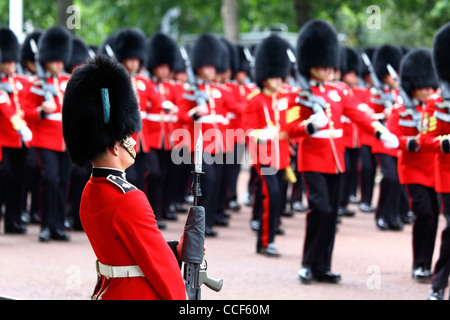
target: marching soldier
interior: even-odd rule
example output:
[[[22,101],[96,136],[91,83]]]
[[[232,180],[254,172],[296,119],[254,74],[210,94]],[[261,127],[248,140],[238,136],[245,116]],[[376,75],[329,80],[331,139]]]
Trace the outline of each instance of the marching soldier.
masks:
[[[386,124],[387,128],[399,138],[398,168],[399,182],[406,187],[409,197],[409,202],[416,218],[413,227],[413,269],[412,278],[420,280],[425,280],[431,277],[431,266],[437,230],[439,210],[438,199],[435,190],[434,153],[421,150],[418,141],[418,136],[420,132],[420,126],[423,107],[427,100],[434,92],[438,86],[432,64],[431,52],[427,49],[413,49],[407,53],[401,61],[400,68],[401,98],[394,106]]]
[[[450,23],[447,23],[438,30],[434,37],[432,52],[433,65],[441,88],[440,92],[431,96],[427,103],[423,112],[422,125],[422,132],[419,139],[420,148],[426,151],[431,151],[435,153],[435,182],[436,192],[440,194],[441,206],[447,224],[442,233],[439,257],[436,263],[432,277],[432,289],[429,298],[431,300],[443,300],[444,291],[448,284],[450,273],[450,186],[449,182],[450,176],[450,97],[450,66],[448,58],[450,52],[448,44],[450,43]]]
[[[36,149],[41,173],[41,230],[39,234],[39,241],[45,242],[51,239],[67,241],[71,238],[64,230],[67,183],[70,165],[62,133],[61,110],[66,86],[70,76],[63,73],[64,67],[69,61],[72,48],[72,37],[68,31],[60,27],[54,27],[47,30],[39,39],[38,50],[39,60],[35,62],[43,67],[43,72],[38,74],[36,79],[33,97],[25,113],[33,134],[32,146]]]
[[[27,105],[27,96],[30,90],[31,84],[27,78],[16,74],[16,70],[19,59],[19,42],[14,32],[7,28],[0,28],[0,47],[2,54],[1,64],[0,103],[0,136],[3,160],[0,166],[1,175],[0,186],[1,192],[4,196],[5,208],[5,220],[4,229],[5,233],[26,233],[26,227],[22,225],[21,221],[22,201],[22,193],[24,178],[25,165],[29,143],[32,138],[32,133],[24,117],[25,115],[24,111]]]
[[[71,160],[80,167],[90,161],[93,165],[92,175],[83,192],[80,210],[82,224],[97,258],[98,281],[93,293],[92,299],[186,299],[186,292],[177,259],[181,253],[181,245],[176,242],[167,243],[158,228],[153,211],[145,194],[127,181],[125,170],[134,163],[136,152],[134,148],[135,141],[131,136],[136,134],[142,126],[136,92],[130,81],[129,72],[120,64],[105,55],[100,55],[75,71],[68,84],[63,110],[63,122],[64,134]]]
[[[372,147],[372,152],[377,155],[380,163],[380,168],[383,176],[380,185],[380,191],[376,213],[376,224],[379,229],[384,230],[403,230],[402,209],[408,211],[404,189],[400,184],[398,179],[397,162],[397,150],[386,148],[383,144],[378,141],[374,141]],[[392,105],[398,93],[396,80],[389,74],[387,67],[388,63],[393,67],[395,71],[398,71],[400,62],[402,55],[400,48],[394,45],[383,45],[374,52],[373,61],[375,72],[379,80],[382,82],[384,92],[392,94],[393,100],[389,106],[378,104],[376,113],[382,116],[381,122],[385,123],[392,109]]]
[[[182,207],[181,203],[177,203],[176,207],[170,205],[175,201],[174,197],[178,178],[178,174],[182,174],[181,166],[176,166],[171,159],[172,150],[174,146],[172,139],[172,133],[181,127],[178,116],[179,104],[178,100],[181,99],[180,88],[172,80],[173,72],[175,61],[179,48],[174,40],[161,32],[157,32],[150,37],[147,42],[147,69],[151,76],[155,91],[158,93],[161,101],[161,108],[151,107],[142,117],[146,120],[149,144],[151,151],[148,156],[151,167],[148,177],[150,201],[155,209],[160,211],[164,219],[172,220],[176,220],[177,218],[173,211],[185,212],[188,210]]]
[[[299,280],[303,283],[309,283],[314,279],[325,282],[336,283],[340,281],[341,275],[331,272],[331,264],[336,228],[337,213],[339,201],[341,177],[345,170],[341,115],[345,115],[362,129],[371,132],[392,149],[398,146],[398,139],[384,127],[371,121],[364,113],[360,111],[352,98],[353,94],[349,87],[342,83],[328,82],[333,76],[334,69],[337,64],[339,47],[336,32],[330,24],[322,20],[312,20],[300,29],[296,50],[299,63],[299,72],[309,80],[310,89],[313,96],[307,101],[303,99],[297,100],[298,104],[290,107],[286,114],[286,120],[288,124],[288,133],[291,138],[299,138],[298,170],[302,172],[308,192],[309,211],[307,217],[307,223],[302,263],[298,273]]]
[[[199,90],[205,93],[207,100],[206,105],[198,105],[196,101],[185,97],[180,104],[180,111],[185,122],[189,124],[191,141],[190,151],[194,150],[195,133],[194,128],[194,121],[201,126],[204,138],[203,149],[204,153],[203,160],[203,169],[205,174],[202,178],[202,196],[199,200],[199,204],[205,208],[206,216],[206,226],[205,230],[206,236],[216,236],[218,232],[211,228],[221,217],[217,217],[220,185],[223,171],[224,155],[227,149],[226,134],[226,127],[230,121],[227,117],[228,111],[239,115],[242,111],[242,105],[238,104],[231,96],[225,92],[223,86],[213,82],[221,62],[222,49],[220,41],[213,34],[205,33],[197,38],[192,49],[192,68],[196,74]],[[186,94],[193,95],[192,89],[188,89]]]
[[[151,149],[152,137],[151,124],[146,115],[153,109],[161,109],[161,100],[158,94],[154,88],[154,85],[150,79],[137,73],[145,66],[147,57],[145,36],[140,29],[126,28],[118,32],[112,39],[114,39],[112,48],[118,61],[123,64],[131,76],[132,85],[136,93],[142,117],[143,128],[142,132],[135,136],[137,143],[135,147],[137,154],[135,163],[132,167],[128,168],[127,173],[130,177],[130,181],[146,193],[150,200],[153,199],[150,191],[147,187],[146,174],[152,170],[155,164],[150,163],[149,154]],[[155,213],[158,225],[163,229],[166,225],[161,221],[162,217],[162,209],[155,204]]]
[[[282,185],[286,169],[289,164],[289,139],[286,129],[284,113],[288,106],[290,92],[284,90],[283,83],[291,68],[291,64],[286,51],[289,47],[288,43],[274,33],[262,41],[256,52],[255,61],[255,81],[259,89],[249,95],[246,109],[243,117],[244,127],[249,140],[249,150],[255,170],[258,176],[261,198],[256,196],[254,206],[258,206],[262,209],[256,247],[257,252],[269,256],[279,256],[280,254],[275,245],[275,234],[277,230],[282,208]]]

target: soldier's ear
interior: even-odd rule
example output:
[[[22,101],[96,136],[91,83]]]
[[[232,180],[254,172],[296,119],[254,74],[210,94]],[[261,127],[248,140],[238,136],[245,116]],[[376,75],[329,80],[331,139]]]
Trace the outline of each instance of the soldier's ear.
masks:
[[[117,157],[118,157],[120,153],[121,143],[119,142],[115,142],[114,146],[111,150],[110,148],[112,154]]]

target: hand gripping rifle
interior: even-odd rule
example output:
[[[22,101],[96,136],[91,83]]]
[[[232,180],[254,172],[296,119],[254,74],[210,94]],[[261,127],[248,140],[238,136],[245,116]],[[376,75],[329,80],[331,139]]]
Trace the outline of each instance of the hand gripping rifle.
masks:
[[[201,300],[201,290],[200,286],[204,284],[209,288],[217,292],[221,290],[223,283],[222,279],[217,280],[209,277],[206,273],[207,265],[202,266],[204,251],[205,229],[205,211],[204,207],[198,205],[198,199],[201,195],[200,179],[202,173],[202,167],[203,139],[200,125],[195,124],[194,128],[198,128],[198,136],[194,156],[194,164],[193,179],[191,189],[194,200],[193,205],[190,209],[186,221],[183,239],[183,244],[181,256],[181,260],[183,263],[183,274],[187,295],[190,300]],[[186,64],[190,82],[194,87],[194,95],[190,97],[196,100],[197,105],[206,105],[206,101],[198,88],[186,51],[182,48],[181,52]]]
[[[319,113],[323,113],[326,108],[326,103],[322,97],[313,96],[311,88],[307,80],[298,70],[297,60],[292,50],[288,48],[286,51],[290,61],[294,64],[294,68],[296,75],[296,80],[297,86],[302,90],[298,93],[297,102],[303,105],[312,109],[315,114]],[[300,100],[300,97],[305,98]]]
[[[361,55],[364,63],[368,69],[375,90],[374,95],[378,95],[381,97],[378,99],[372,99],[372,102],[384,106],[384,108],[391,108],[395,100],[393,96],[390,92],[388,93],[384,92],[383,84],[382,83],[378,78],[375,72],[372,64],[370,60],[370,59],[365,52],[362,52]]]
[[[30,46],[34,54],[35,58],[36,71],[38,80],[35,84],[41,87],[40,89],[34,86],[31,88],[31,92],[35,93],[36,95],[43,96],[46,101],[54,101],[54,99],[58,94],[54,85],[47,83],[47,79],[46,74],[42,66],[39,61],[39,54],[38,47],[34,39],[30,39]]]

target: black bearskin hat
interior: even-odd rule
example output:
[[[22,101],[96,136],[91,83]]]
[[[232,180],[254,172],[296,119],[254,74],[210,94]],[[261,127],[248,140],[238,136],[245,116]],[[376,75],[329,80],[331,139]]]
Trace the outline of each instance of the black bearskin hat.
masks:
[[[400,62],[402,58],[402,50],[398,46],[390,44],[386,44],[381,46],[376,49],[373,55],[373,67],[378,78],[382,83],[385,76],[389,74],[387,67],[388,63],[397,71],[399,70]]]
[[[39,62],[43,63],[55,61],[62,61],[66,66],[70,61],[72,49],[72,35],[65,29],[61,27],[52,27],[43,33],[39,40],[39,46],[38,44],[39,52]]]
[[[361,55],[363,51],[366,55],[367,55],[369,59],[372,63],[373,65],[373,55],[376,50],[376,48],[374,47],[370,47],[363,50],[362,49]],[[364,64],[366,63],[362,63],[362,69],[361,71],[362,75],[367,75],[370,73],[368,67]],[[361,58],[362,60],[362,57]]]
[[[62,113],[63,134],[71,160],[77,165],[82,166],[102,155],[108,148],[112,148],[116,142],[121,141],[128,136],[141,130],[141,119],[137,99],[131,83],[130,76],[122,64],[105,55],[100,55],[76,69],[68,82],[64,98]]]
[[[7,28],[0,28],[0,47],[2,51],[3,62],[18,62],[20,57],[20,46],[17,37],[11,29]]]
[[[439,78],[446,81],[450,81],[450,26],[450,22],[440,28],[435,35],[433,41],[433,54],[432,52],[433,60],[433,64],[436,72]]]
[[[221,60],[223,53],[223,48],[221,43],[217,37],[212,34],[208,33],[204,33],[197,38],[193,45],[192,52],[192,68],[195,70],[204,66],[215,66],[216,70],[220,68]]]
[[[97,50],[97,54],[99,55],[103,54],[105,55],[109,55],[106,48],[107,44],[110,47],[113,52],[111,52],[115,55],[115,36],[113,33],[112,35],[108,35],[104,40],[100,46]],[[116,57],[114,56],[110,58],[114,58]]]
[[[79,65],[86,62],[90,57],[89,51],[90,49],[89,48],[83,39],[78,37],[74,37],[73,40],[73,44],[71,58],[69,63],[66,68],[69,73],[71,73],[72,69],[78,65]]]
[[[221,38],[220,41],[225,45],[227,53],[228,61],[228,68],[226,69],[230,68],[233,75],[238,65],[238,59],[239,61],[237,47],[232,43],[228,40],[224,38]]]
[[[144,33],[140,30],[136,28],[126,28],[121,30],[116,34],[114,46],[112,47],[115,53],[116,57],[119,62],[122,62],[128,58],[135,58],[139,60],[141,67],[145,65],[147,57],[146,46],[146,38]]]
[[[339,51],[340,49],[336,31],[331,24],[323,20],[316,19],[308,21],[300,30],[298,37],[296,50],[298,61],[299,72],[309,78],[309,70],[314,67],[335,68],[339,65]]]
[[[345,47],[345,54],[346,58],[345,69],[342,70],[342,75],[353,71],[358,76],[360,76],[362,72],[362,62],[360,54],[356,49],[348,47]]]
[[[238,57],[238,63],[235,73],[242,71],[247,73],[248,76],[251,76],[251,67],[250,62],[247,57],[244,50],[246,50],[244,46],[242,45],[237,45]],[[248,49],[248,52],[250,52],[250,49]]]
[[[37,45],[42,34],[42,32],[40,31],[33,31],[33,32],[27,35],[23,43],[22,44],[20,51],[20,60],[23,64],[26,60],[27,61],[35,62],[35,53],[33,52],[31,48],[30,41],[33,39]]]
[[[150,72],[157,66],[165,64],[169,65],[170,70],[173,70],[179,49],[175,41],[169,36],[161,32],[157,32],[150,37],[147,42],[147,68]]]
[[[284,80],[290,72],[291,64],[286,50],[291,47],[288,42],[276,34],[272,34],[261,42],[256,51],[255,56],[255,81],[259,88],[263,88],[263,82],[269,78],[274,78],[279,77]]]
[[[410,95],[416,89],[431,87],[436,90],[438,86],[437,78],[432,65],[432,61],[431,50],[424,48],[410,49],[407,54],[402,59],[400,65],[400,79],[402,87]]]

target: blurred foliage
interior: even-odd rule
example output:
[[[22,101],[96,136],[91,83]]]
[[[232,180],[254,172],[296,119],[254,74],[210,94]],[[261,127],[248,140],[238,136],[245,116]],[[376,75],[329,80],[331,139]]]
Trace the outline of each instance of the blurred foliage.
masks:
[[[411,47],[420,46],[431,46],[433,36],[439,27],[448,21],[448,15],[450,7],[450,0],[377,0],[377,2],[363,0],[345,1],[317,0],[239,0],[239,31],[244,32],[256,31],[269,27],[273,24],[282,23],[286,25],[289,32],[298,32],[300,27],[297,23],[297,13],[294,5],[295,1],[309,4],[310,11],[307,17],[325,19],[331,22],[339,33],[345,35],[346,44],[353,46],[360,47],[390,43]],[[162,17],[170,8],[179,7],[182,11],[176,22],[179,34],[199,34],[205,32],[222,33],[221,8],[221,0],[119,0],[114,2],[102,0],[74,0],[73,4],[81,9],[81,27],[73,32],[82,37],[90,44],[100,44],[106,36],[124,27],[132,26],[140,28],[148,35],[160,30]],[[30,20],[35,28],[45,29],[56,24],[57,0],[24,0],[24,21]],[[368,29],[367,22],[372,13],[367,11],[367,7],[374,4],[380,8],[380,29]],[[0,5],[0,26],[7,26],[9,19],[8,0],[1,0]]]

